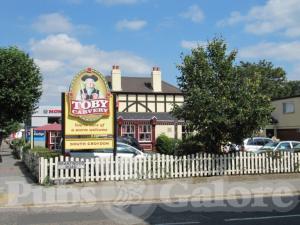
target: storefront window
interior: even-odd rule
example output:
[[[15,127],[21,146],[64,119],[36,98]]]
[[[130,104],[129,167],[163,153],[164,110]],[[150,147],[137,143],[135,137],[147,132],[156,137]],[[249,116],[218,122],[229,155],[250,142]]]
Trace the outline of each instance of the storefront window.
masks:
[[[56,150],[61,148],[61,132],[50,132],[50,149],[52,149]]]
[[[126,136],[135,137],[135,126],[133,125],[122,125],[122,136]]]
[[[144,142],[151,142],[152,138],[151,139],[152,134],[151,125],[139,125],[139,141]]]

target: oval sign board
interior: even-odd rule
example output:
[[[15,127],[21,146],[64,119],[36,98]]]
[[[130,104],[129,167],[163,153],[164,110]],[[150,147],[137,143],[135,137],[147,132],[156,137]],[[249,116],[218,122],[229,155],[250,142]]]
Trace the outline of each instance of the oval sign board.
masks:
[[[109,116],[110,112],[109,110],[110,98],[111,94],[105,78],[102,74],[95,70],[90,68],[87,68],[76,75],[73,79],[71,83],[68,96],[69,108],[69,114],[74,117],[77,117],[84,121],[89,122],[93,122],[98,120],[104,116]]]

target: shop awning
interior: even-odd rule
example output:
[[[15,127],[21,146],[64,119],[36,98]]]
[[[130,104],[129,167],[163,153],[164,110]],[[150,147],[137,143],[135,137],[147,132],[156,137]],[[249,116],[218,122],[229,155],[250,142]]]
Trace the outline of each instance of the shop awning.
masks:
[[[53,124],[48,124],[35,128],[34,129],[34,130],[39,131],[61,131],[62,127],[61,128],[61,124],[55,123]]]

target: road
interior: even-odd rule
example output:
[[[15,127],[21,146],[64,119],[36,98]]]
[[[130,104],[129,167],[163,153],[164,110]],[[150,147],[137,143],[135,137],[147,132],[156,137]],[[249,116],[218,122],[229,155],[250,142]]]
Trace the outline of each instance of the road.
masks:
[[[257,225],[263,224],[282,225],[298,225],[300,220],[300,214],[299,195],[286,197],[248,198],[234,199],[222,201],[187,201],[145,204],[117,205],[92,204],[79,206],[75,205],[67,207],[57,207],[7,208],[0,208],[0,224],[3,225],[21,224],[19,225],[35,224],[52,225],[56,224],[63,225],[76,224],[91,225],[98,224],[102,225],[117,224],[142,224],[165,225],[193,225],[197,224],[216,225],[227,225],[231,224],[246,225],[254,224]]]

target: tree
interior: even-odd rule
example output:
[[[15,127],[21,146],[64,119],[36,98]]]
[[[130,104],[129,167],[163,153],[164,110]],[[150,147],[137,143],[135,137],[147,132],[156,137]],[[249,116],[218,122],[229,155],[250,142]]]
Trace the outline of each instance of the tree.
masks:
[[[198,140],[204,144],[205,148],[209,151],[218,152],[221,146],[229,141],[240,143],[244,137],[251,135],[260,128],[268,124],[272,110],[270,102],[270,97],[261,92],[261,87],[264,80],[261,73],[256,73],[251,76],[247,76],[242,74],[238,67],[234,64],[237,52],[233,50],[227,54],[227,47],[225,41],[219,38],[215,38],[205,47],[199,46],[191,51],[191,55],[182,55],[182,64],[177,66],[181,74],[178,78],[178,84],[185,97],[185,103],[180,107],[174,105],[173,114],[178,118],[188,121],[188,129],[195,131]]]
[[[0,146],[2,141],[3,135],[7,134],[9,130],[12,131],[16,124],[24,121],[32,114],[35,109],[42,92],[42,78],[39,69],[29,55],[20,50],[16,47],[9,47],[7,48],[0,48],[0,120]]]
[[[282,68],[278,67],[274,67],[272,63],[265,60],[260,60],[258,63],[242,62],[240,64],[237,68],[238,68],[239,73],[250,78],[251,78],[257,74],[260,74],[262,79],[260,87],[260,92],[263,93],[271,98],[276,98],[280,97],[287,96],[289,95],[291,91],[289,87],[287,87],[288,83],[285,72]]]
[[[285,86],[288,91],[288,94],[281,96],[277,96],[280,97],[287,97],[296,96],[300,95],[300,81],[298,80],[294,80],[292,81],[288,81],[286,85],[287,86]]]

